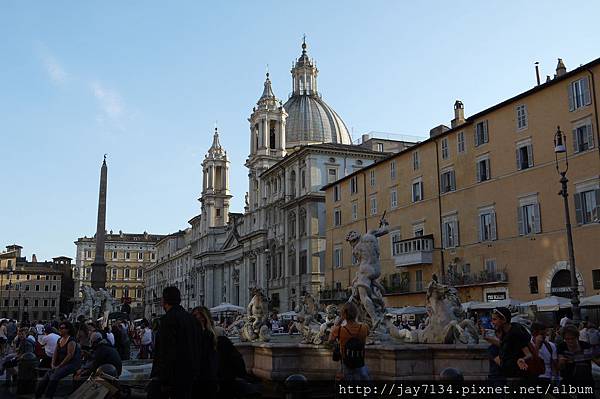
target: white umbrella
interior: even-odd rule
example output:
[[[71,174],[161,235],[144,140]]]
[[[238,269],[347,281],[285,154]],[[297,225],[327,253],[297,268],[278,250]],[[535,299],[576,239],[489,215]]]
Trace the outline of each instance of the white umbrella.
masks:
[[[503,300],[486,302],[476,302],[471,305],[469,309],[472,310],[490,310],[499,307],[516,307],[521,306],[522,302],[518,300],[509,298]]]
[[[427,312],[425,307],[419,306],[405,306],[407,307],[399,308],[386,308],[386,313],[394,315],[415,314],[415,315],[420,314],[426,314]]]
[[[523,307],[536,306],[538,311],[558,311],[559,309],[570,308],[571,306],[571,300],[568,298],[554,296],[550,296],[545,298],[537,300],[522,303],[518,306]]]
[[[480,305],[483,302],[473,301],[467,301],[469,302],[462,303],[461,306],[464,312],[465,311],[476,309],[475,305],[476,306]]]
[[[580,307],[589,307],[600,306],[600,295],[592,295],[594,296],[590,296],[581,298],[580,303]]]
[[[245,313],[245,308],[228,303],[221,303],[221,304],[212,308],[210,308],[210,312],[213,313],[236,312],[239,313]]]

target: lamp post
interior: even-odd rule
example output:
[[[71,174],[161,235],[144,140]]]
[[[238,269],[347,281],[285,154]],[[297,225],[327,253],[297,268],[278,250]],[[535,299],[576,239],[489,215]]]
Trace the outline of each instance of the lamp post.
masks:
[[[568,179],[565,177],[568,170],[568,156],[566,148],[566,138],[560,129],[558,125],[554,138],[555,165],[557,171],[560,176],[561,190],[558,194],[563,197],[564,204],[565,216],[569,262],[571,281],[571,297],[573,318],[573,322],[577,325],[581,320],[581,315],[579,305],[580,304],[579,297],[578,285],[576,277],[576,268],[574,254],[572,234],[569,209],[567,187]],[[559,154],[564,154],[565,165],[564,170],[560,170]]]

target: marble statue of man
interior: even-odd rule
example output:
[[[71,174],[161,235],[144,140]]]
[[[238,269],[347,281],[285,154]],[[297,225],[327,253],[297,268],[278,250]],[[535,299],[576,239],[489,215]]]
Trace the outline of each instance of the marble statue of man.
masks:
[[[346,239],[351,245],[353,249],[352,253],[359,264],[358,272],[352,283],[352,294],[350,301],[354,300],[359,303],[368,317],[366,321],[369,325],[372,332],[381,323],[384,312],[383,294],[384,288],[377,280],[381,275],[380,254],[378,238],[388,233],[388,222],[384,219],[385,213],[380,222],[378,229],[371,230],[362,235],[355,231],[351,231],[347,234]]]

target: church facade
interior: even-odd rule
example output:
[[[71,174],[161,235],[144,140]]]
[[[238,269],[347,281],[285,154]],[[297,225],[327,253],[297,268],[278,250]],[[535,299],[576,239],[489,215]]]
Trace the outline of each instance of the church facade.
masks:
[[[230,213],[229,161],[225,149],[220,145],[218,130],[214,132],[213,142],[202,164],[203,182],[201,197],[201,214],[188,221],[191,225],[191,255],[195,273],[193,277],[196,293],[193,304],[211,307],[226,302],[244,306],[250,299],[250,290],[255,287],[262,288],[270,299],[272,309],[283,312],[294,309],[304,291],[319,295],[324,278],[325,252],[325,198],[321,188],[325,185],[389,155],[389,154],[353,144],[346,125],[336,112],[324,102],[318,88],[317,79],[318,71],[313,60],[307,56],[306,43],[302,43],[302,53],[292,69],[293,93],[284,105],[273,92],[268,73],[262,93],[249,118],[249,155],[245,164],[248,169],[248,189],[243,213]]]

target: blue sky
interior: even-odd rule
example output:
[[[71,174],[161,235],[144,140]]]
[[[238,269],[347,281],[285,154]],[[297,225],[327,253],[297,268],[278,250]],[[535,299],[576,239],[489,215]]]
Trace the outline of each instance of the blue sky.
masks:
[[[325,101],[340,114],[356,138],[368,130],[426,136],[431,127],[451,121],[454,100],[462,99],[468,116],[535,85],[534,62],[540,61],[542,76],[554,73],[557,57],[562,57],[569,70],[600,56],[597,23],[600,6],[595,2],[578,3],[575,10],[567,2],[531,1],[481,2],[321,1],[287,2],[278,1],[168,2],[150,1],[28,2],[5,0],[0,5],[0,246],[19,243],[28,257],[35,252],[39,260],[61,255],[74,257],[76,237],[94,235],[100,166],[103,153],[108,153],[109,172],[107,229],[165,234],[187,227],[187,221],[199,212],[202,159],[210,145],[215,120],[231,160],[232,211],[241,212],[248,180],[243,164],[248,154],[248,117],[262,90],[266,63],[269,67],[276,96],[285,101],[291,89],[290,66],[300,52],[301,36],[306,33],[310,56],[315,58],[320,71],[319,87]]]

